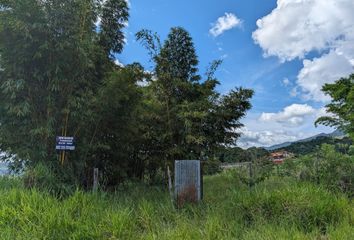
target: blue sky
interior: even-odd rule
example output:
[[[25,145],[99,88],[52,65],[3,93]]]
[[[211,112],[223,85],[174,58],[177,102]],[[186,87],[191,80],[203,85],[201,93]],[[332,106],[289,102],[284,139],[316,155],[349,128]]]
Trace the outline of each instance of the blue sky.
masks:
[[[147,70],[152,70],[153,65],[149,60],[147,52],[135,39],[134,34],[143,28],[156,31],[164,40],[171,27],[180,26],[188,30],[193,38],[200,62],[200,73],[203,74],[209,63],[216,59],[223,59],[223,64],[217,72],[217,76],[221,84],[218,88],[219,92],[226,93],[234,87],[241,86],[254,89],[256,94],[252,100],[253,108],[242,122],[244,123],[243,136],[237,144],[243,147],[258,146],[266,146],[299,139],[321,132],[329,132],[334,130],[324,127],[314,128],[313,121],[319,116],[325,114],[323,107],[330,100],[322,94],[320,89],[323,84],[345,76],[354,71],[354,16],[354,0],[304,0],[300,1],[286,0],[210,0],[206,1],[198,0],[130,0],[130,18],[126,33],[127,43],[122,54],[116,56],[121,63],[126,64],[136,61],[142,63]]]

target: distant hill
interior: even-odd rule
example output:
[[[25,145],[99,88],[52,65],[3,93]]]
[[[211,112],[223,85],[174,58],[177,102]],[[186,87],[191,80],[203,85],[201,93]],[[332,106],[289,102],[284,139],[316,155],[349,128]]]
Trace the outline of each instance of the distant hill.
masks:
[[[286,142],[268,147],[264,147],[266,150],[271,151],[285,148],[295,143],[300,143],[309,142],[315,139],[324,137],[327,138],[336,138],[341,139],[345,137],[345,134],[341,131],[337,129],[337,130],[331,133],[325,134],[327,133],[321,133],[311,137],[300,140],[293,142]]]
[[[313,153],[323,144],[327,144],[334,145],[338,151],[343,153],[347,153],[349,149],[349,146],[353,144],[353,141],[349,138],[337,131],[330,134],[319,134],[315,136],[305,139],[288,144],[290,145],[285,145],[281,146],[269,151],[283,150],[294,153],[296,155],[303,155]]]
[[[293,142],[285,142],[280,144],[279,144],[268,147],[264,147],[266,150],[271,151],[283,148],[291,145]]]

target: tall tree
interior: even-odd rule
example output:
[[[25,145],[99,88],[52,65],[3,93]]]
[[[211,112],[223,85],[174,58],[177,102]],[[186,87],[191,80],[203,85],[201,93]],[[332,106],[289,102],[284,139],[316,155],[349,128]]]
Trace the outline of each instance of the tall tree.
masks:
[[[88,128],[87,124],[93,113],[90,105],[108,72],[113,71],[114,65],[110,59],[111,53],[120,52],[124,43],[122,29],[128,16],[128,9],[125,0],[107,0],[104,4],[99,0],[0,0],[0,84],[1,90],[0,115],[0,135],[1,149],[14,157],[31,165],[42,162],[55,166],[59,164],[55,147],[55,135],[68,135],[77,137],[79,145],[76,152],[61,160],[61,165],[72,165],[78,164],[85,165],[80,157],[86,151],[85,142],[90,136],[85,135],[83,129]],[[102,26],[96,27],[100,17]]]
[[[325,84],[322,89],[325,93],[329,95],[332,99],[331,103],[327,104],[326,107],[327,112],[334,114],[331,116],[320,117],[315,123],[316,125],[321,124],[334,127],[339,127],[350,135],[353,140],[354,138],[354,73],[347,78],[342,78],[334,83],[332,84]]]
[[[127,24],[129,15],[128,12],[128,5],[126,0],[107,0],[102,6],[100,27],[101,29],[99,36],[101,45],[108,54],[113,53],[120,53],[122,50],[124,45],[125,39],[124,32],[123,34],[122,30]]]
[[[136,83],[145,77],[144,69],[138,64],[132,64],[111,73],[105,80],[92,106],[95,110],[90,124],[91,128],[86,129],[88,135],[90,135],[88,152],[85,157],[88,161],[89,169],[98,168],[104,173],[106,184],[108,186],[114,186],[129,178],[142,178],[144,170],[144,166],[137,156],[140,146],[140,135],[139,120],[142,92],[141,87]]]
[[[150,55],[155,63],[154,80],[148,86],[148,93],[150,98],[155,99],[153,103],[159,105],[157,109],[155,124],[148,128],[160,133],[155,141],[150,138],[148,142],[163,146],[154,148],[162,150],[165,162],[180,158],[199,158],[202,152],[212,153],[216,147],[225,144],[234,144],[238,136],[235,130],[243,125],[238,121],[251,106],[249,100],[253,94],[253,90],[238,88],[223,96],[216,92],[215,88],[219,83],[214,74],[221,61],[213,62],[206,74],[206,78],[202,82],[202,78],[198,73],[198,60],[192,39],[185,29],[178,27],[172,29],[162,45],[158,35],[147,30],[143,30],[137,33],[137,37],[148,50]]]

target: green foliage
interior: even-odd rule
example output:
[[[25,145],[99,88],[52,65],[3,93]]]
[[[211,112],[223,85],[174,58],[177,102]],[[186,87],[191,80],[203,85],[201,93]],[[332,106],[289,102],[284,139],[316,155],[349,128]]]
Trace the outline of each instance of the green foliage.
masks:
[[[68,135],[77,137],[81,146],[74,154],[68,154],[64,162],[71,162],[65,167],[76,169],[83,165],[82,160],[77,157],[84,153],[88,146],[83,144],[81,140],[87,137],[82,129],[91,127],[86,125],[92,117],[91,103],[98,91],[106,71],[112,71],[113,64],[109,59],[108,46],[115,52],[122,48],[123,40],[107,33],[106,28],[111,25],[116,27],[115,33],[122,35],[121,31],[122,25],[114,25],[112,21],[120,22],[127,18],[127,8],[113,3],[118,1],[109,1],[105,3],[101,19],[105,30],[97,31],[96,24],[100,11],[100,2],[92,0],[59,1],[55,0],[43,1],[28,0],[22,1],[12,0],[8,1],[2,0],[0,4],[1,9],[0,16],[0,63],[1,69],[0,76],[1,98],[0,110],[1,114],[0,120],[1,124],[0,135],[2,151],[6,151],[11,156],[25,162],[29,167],[33,167],[41,161],[59,172],[59,164],[55,150],[55,136],[62,135]],[[109,44],[103,47],[99,41],[99,36],[109,39]]]
[[[325,84],[322,90],[332,98],[331,104],[326,105],[327,111],[335,115],[333,116],[329,116],[321,117],[317,120],[315,124],[323,124],[327,126],[332,126],[339,127],[346,131],[350,135],[353,140],[354,138],[354,73],[347,78],[342,78],[334,83],[332,84]]]
[[[253,157],[249,162],[246,162],[236,168],[227,170],[229,172],[230,172],[238,178],[243,184],[247,185],[252,188],[252,187],[263,182],[272,176],[274,168],[274,163],[270,160],[268,156],[267,157],[263,157],[257,158]]]
[[[23,181],[25,187],[30,189],[35,188],[35,189],[45,191],[59,198],[66,197],[71,194],[75,192],[75,186],[72,181],[68,181],[68,179],[64,179],[68,176],[62,172],[62,176],[58,176],[58,172],[53,170],[52,168],[48,167],[42,163],[38,163],[34,168],[30,168],[26,170],[22,177]]]
[[[313,185],[295,185],[290,188],[281,188],[270,192],[268,191],[257,191],[241,196],[237,193],[235,193],[233,200],[235,206],[240,212],[242,221],[247,225],[257,224],[259,221],[272,222],[278,225],[284,224],[289,225],[294,225],[303,232],[311,232],[316,228],[325,234],[328,226],[334,224],[340,223],[342,217],[346,215],[346,200],[342,198],[341,200],[333,202],[329,200],[331,194],[327,192],[312,186]]]
[[[350,138],[346,137],[339,139],[331,137],[318,137],[314,139],[306,142],[297,142],[293,143],[289,146],[282,148],[281,149],[289,152],[294,154],[298,156],[302,155],[311,154],[315,153],[323,144],[327,144],[335,146],[336,150],[342,153],[348,153],[350,147],[353,143],[353,142]],[[280,149],[278,149],[274,151],[279,151]]]
[[[136,83],[145,76],[141,65],[131,65],[111,73],[106,79],[101,88],[93,106],[96,110],[95,115],[92,119],[92,129],[88,129],[91,134],[89,141],[90,148],[86,156],[91,168],[97,167],[104,172],[104,178],[102,180],[107,185],[115,185],[121,182],[126,178],[142,178],[144,173],[144,167],[137,156],[140,136],[139,127],[139,117],[141,110],[141,105],[142,91]]]
[[[152,120],[142,123],[143,127],[149,131],[146,135],[146,151],[154,150],[152,158],[159,158],[163,161],[158,166],[169,164],[175,159],[199,159],[203,153],[211,157],[219,146],[226,144],[234,144],[239,135],[235,130],[243,125],[239,121],[252,106],[249,101],[253,94],[252,90],[240,88],[236,88],[226,95],[222,96],[216,92],[215,88],[218,82],[214,74],[221,61],[213,62],[206,74],[206,78],[202,82],[202,78],[198,73],[198,61],[191,36],[184,28],[172,28],[167,38],[163,44],[157,34],[147,30],[142,30],[136,34],[137,39],[147,48],[155,64],[154,77],[145,90],[146,98],[151,100],[145,102],[146,108],[152,111],[147,117]]]
[[[128,10],[128,5],[126,0],[108,0],[103,3],[102,9],[102,18],[100,24],[101,31],[99,32],[100,43],[108,55],[112,50],[112,53],[120,53],[123,49],[125,38],[124,34],[121,30],[127,25],[128,17],[129,17]]]
[[[318,151],[313,154],[303,156],[296,159],[290,159],[286,161],[284,165],[281,166],[283,175],[292,176],[304,180],[324,185],[327,188],[334,191],[341,191],[345,193],[349,196],[354,196],[354,157],[337,151],[333,145],[324,144]]]
[[[125,181],[134,179],[155,181],[175,159],[199,159],[202,153],[211,157],[218,147],[234,143],[240,135],[234,130],[242,126],[240,120],[251,107],[250,101],[254,91],[242,87],[236,88],[226,95],[221,95],[215,90],[218,80],[213,75],[222,61],[213,61],[204,80],[198,72],[198,59],[191,36],[184,28],[173,28],[162,45],[157,35],[145,30],[138,33],[137,38],[148,48],[155,65],[153,73],[149,74],[137,63],[122,67],[114,64],[113,54],[120,53],[124,45],[123,29],[126,25],[129,17],[127,0],[50,0],[46,1],[26,0],[0,0],[0,134],[1,150],[6,153],[3,157],[14,170],[28,169],[26,177],[27,185],[42,188],[47,184],[50,190],[66,188],[65,186],[91,188],[93,168],[99,168],[101,184],[111,188]],[[59,155],[55,148],[55,136],[75,136],[76,150]]]
[[[203,162],[202,161],[203,167],[203,174],[210,175],[212,175],[221,172],[221,166],[220,168],[221,162],[216,158],[210,158]]]
[[[125,189],[109,194],[103,192],[93,193],[84,193],[78,190],[70,197],[60,200],[53,197],[45,191],[28,190],[16,185],[12,188],[0,189],[0,238],[5,240],[10,239],[164,239],[316,239],[351,239],[353,235],[353,221],[352,216],[354,209],[353,203],[341,195],[335,195],[319,187],[309,183],[298,183],[286,178],[268,180],[256,186],[252,192],[245,188],[231,175],[227,173],[205,178],[205,201],[199,205],[192,205],[176,211],[169,200],[169,194],[154,187],[142,185],[130,185],[129,189]],[[11,180],[0,179],[0,187],[6,182]]]
[[[222,147],[218,149],[218,151],[217,155],[221,162],[229,163],[242,162],[249,162],[255,159],[265,158],[269,156],[269,152],[263,148],[259,148],[253,147],[247,149],[243,149],[239,147]]]

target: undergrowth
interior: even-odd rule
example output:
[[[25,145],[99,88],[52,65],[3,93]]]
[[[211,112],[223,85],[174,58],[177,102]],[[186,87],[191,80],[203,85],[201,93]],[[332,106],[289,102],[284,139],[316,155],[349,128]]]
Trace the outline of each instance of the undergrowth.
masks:
[[[272,178],[254,187],[251,191],[235,177],[235,173],[230,172],[204,178],[204,201],[198,205],[188,205],[182,209],[176,210],[170,200],[167,192],[157,188],[140,185],[129,186],[129,189],[119,190],[114,193],[88,193],[77,191],[72,195],[64,199],[57,199],[46,191],[33,189],[25,189],[17,178],[8,179],[3,177],[0,181],[0,239],[101,239],[284,239],[354,239],[354,205],[345,195],[335,194],[313,184],[296,182],[290,178]]]

